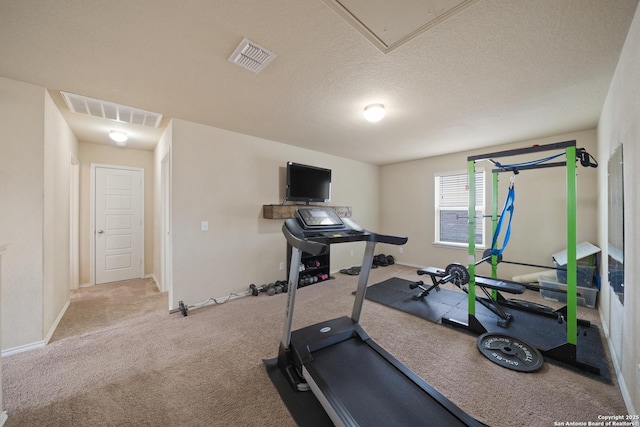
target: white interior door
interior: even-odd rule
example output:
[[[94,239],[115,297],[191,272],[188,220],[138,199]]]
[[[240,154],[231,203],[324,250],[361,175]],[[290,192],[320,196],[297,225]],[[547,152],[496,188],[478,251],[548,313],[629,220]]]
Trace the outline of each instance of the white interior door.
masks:
[[[107,167],[95,167],[95,283],[97,284],[144,277],[143,252],[143,169],[123,169]]]

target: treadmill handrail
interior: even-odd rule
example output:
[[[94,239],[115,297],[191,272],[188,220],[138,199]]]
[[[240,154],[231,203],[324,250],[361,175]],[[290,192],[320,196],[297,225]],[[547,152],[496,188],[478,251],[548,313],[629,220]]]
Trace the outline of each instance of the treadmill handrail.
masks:
[[[306,231],[301,227],[297,219],[293,218],[288,218],[284,223],[282,229],[284,235],[287,241],[290,245],[310,254],[316,256],[326,251],[327,246],[334,243],[338,243],[362,241],[369,241],[377,243],[384,243],[396,245],[403,245],[408,241],[407,237],[396,236],[373,233],[362,228],[352,221],[346,218],[343,219],[345,226],[332,228],[328,227],[325,229],[315,228],[312,232]]]
[[[326,250],[327,244],[316,242],[306,239],[302,236],[296,235],[291,232],[287,226],[287,224],[293,219],[287,219],[283,224],[282,231],[289,245],[296,248],[308,253],[314,256],[318,255],[322,253]]]

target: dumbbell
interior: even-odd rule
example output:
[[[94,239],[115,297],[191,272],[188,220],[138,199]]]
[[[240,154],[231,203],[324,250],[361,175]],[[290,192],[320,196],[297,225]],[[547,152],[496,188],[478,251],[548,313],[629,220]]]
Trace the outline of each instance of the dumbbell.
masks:
[[[273,283],[272,283],[268,285],[264,285],[266,286],[266,290],[265,291],[268,296],[272,296],[276,294],[275,284]]]
[[[319,260],[315,259],[312,260],[311,260],[307,263],[307,267],[310,268],[315,268],[320,267],[321,264]]]
[[[259,292],[255,284],[250,284],[249,287],[252,295],[254,296],[258,296]]]
[[[300,278],[299,282],[299,286],[303,287],[309,285],[313,284],[319,281],[319,279],[317,276],[305,275]]]
[[[414,289],[419,287],[420,286],[424,285],[424,282],[422,281],[416,281],[418,282],[414,282],[409,285],[410,289]]]
[[[271,287],[275,290],[275,294],[284,293],[288,292],[288,283],[285,281],[279,281],[279,280],[269,285]]]
[[[284,281],[277,281],[276,283],[276,287],[280,287],[282,292],[284,293],[288,292],[288,282],[283,280]]]
[[[250,286],[249,287],[253,296],[258,296],[260,292],[266,292],[267,290],[267,285],[262,285],[258,287],[254,284],[250,284]]]
[[[275,294],[275,289],[274,289],[268,285],[262,285],[258,287],[254,284],[250,284],[250,286],[249,287],[253,296],[258,296],[260,292],[265,292],[268,294],[266,295],[271,295]]]

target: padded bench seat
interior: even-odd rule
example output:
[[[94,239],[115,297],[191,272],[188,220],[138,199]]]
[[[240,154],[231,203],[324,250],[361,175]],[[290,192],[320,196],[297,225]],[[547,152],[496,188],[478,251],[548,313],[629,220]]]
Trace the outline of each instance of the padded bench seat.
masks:
[[[483,276],[475,275],[475,284],[482,287],[512,294],[523,294],[526,288],[523,284],[517,282]],[[446,275],[445,270],[440,269],[433,267],[426,267],[421,269],[416,273],[419,275],[423,275],[427,274],[432,276],[441,277],[445,277]]]

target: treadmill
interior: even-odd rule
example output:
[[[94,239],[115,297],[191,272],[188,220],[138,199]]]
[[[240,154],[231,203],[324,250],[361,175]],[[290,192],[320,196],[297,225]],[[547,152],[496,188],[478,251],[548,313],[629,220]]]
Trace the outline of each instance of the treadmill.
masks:
[[[347,218],[340,218],[332,208],[320,207],[297,208],[294,218],[285,220],[282,231],[292,248],[290,264],[288,295],[284,327],[278,354],[278,365],[296,391],[312,391],[332,421],[337,426],[412,426],[423,425],[446,426],[480,426],[484,425],[463,411],[373,341],[358,323],[360,316],[376,243],[404,245],[408,238],[377,234],[366,230]],[[318,256],[328,249],[330,244],[364,241],[366,245],[351,317],[343,316],[291,332],[301,256],[303,252]]]

